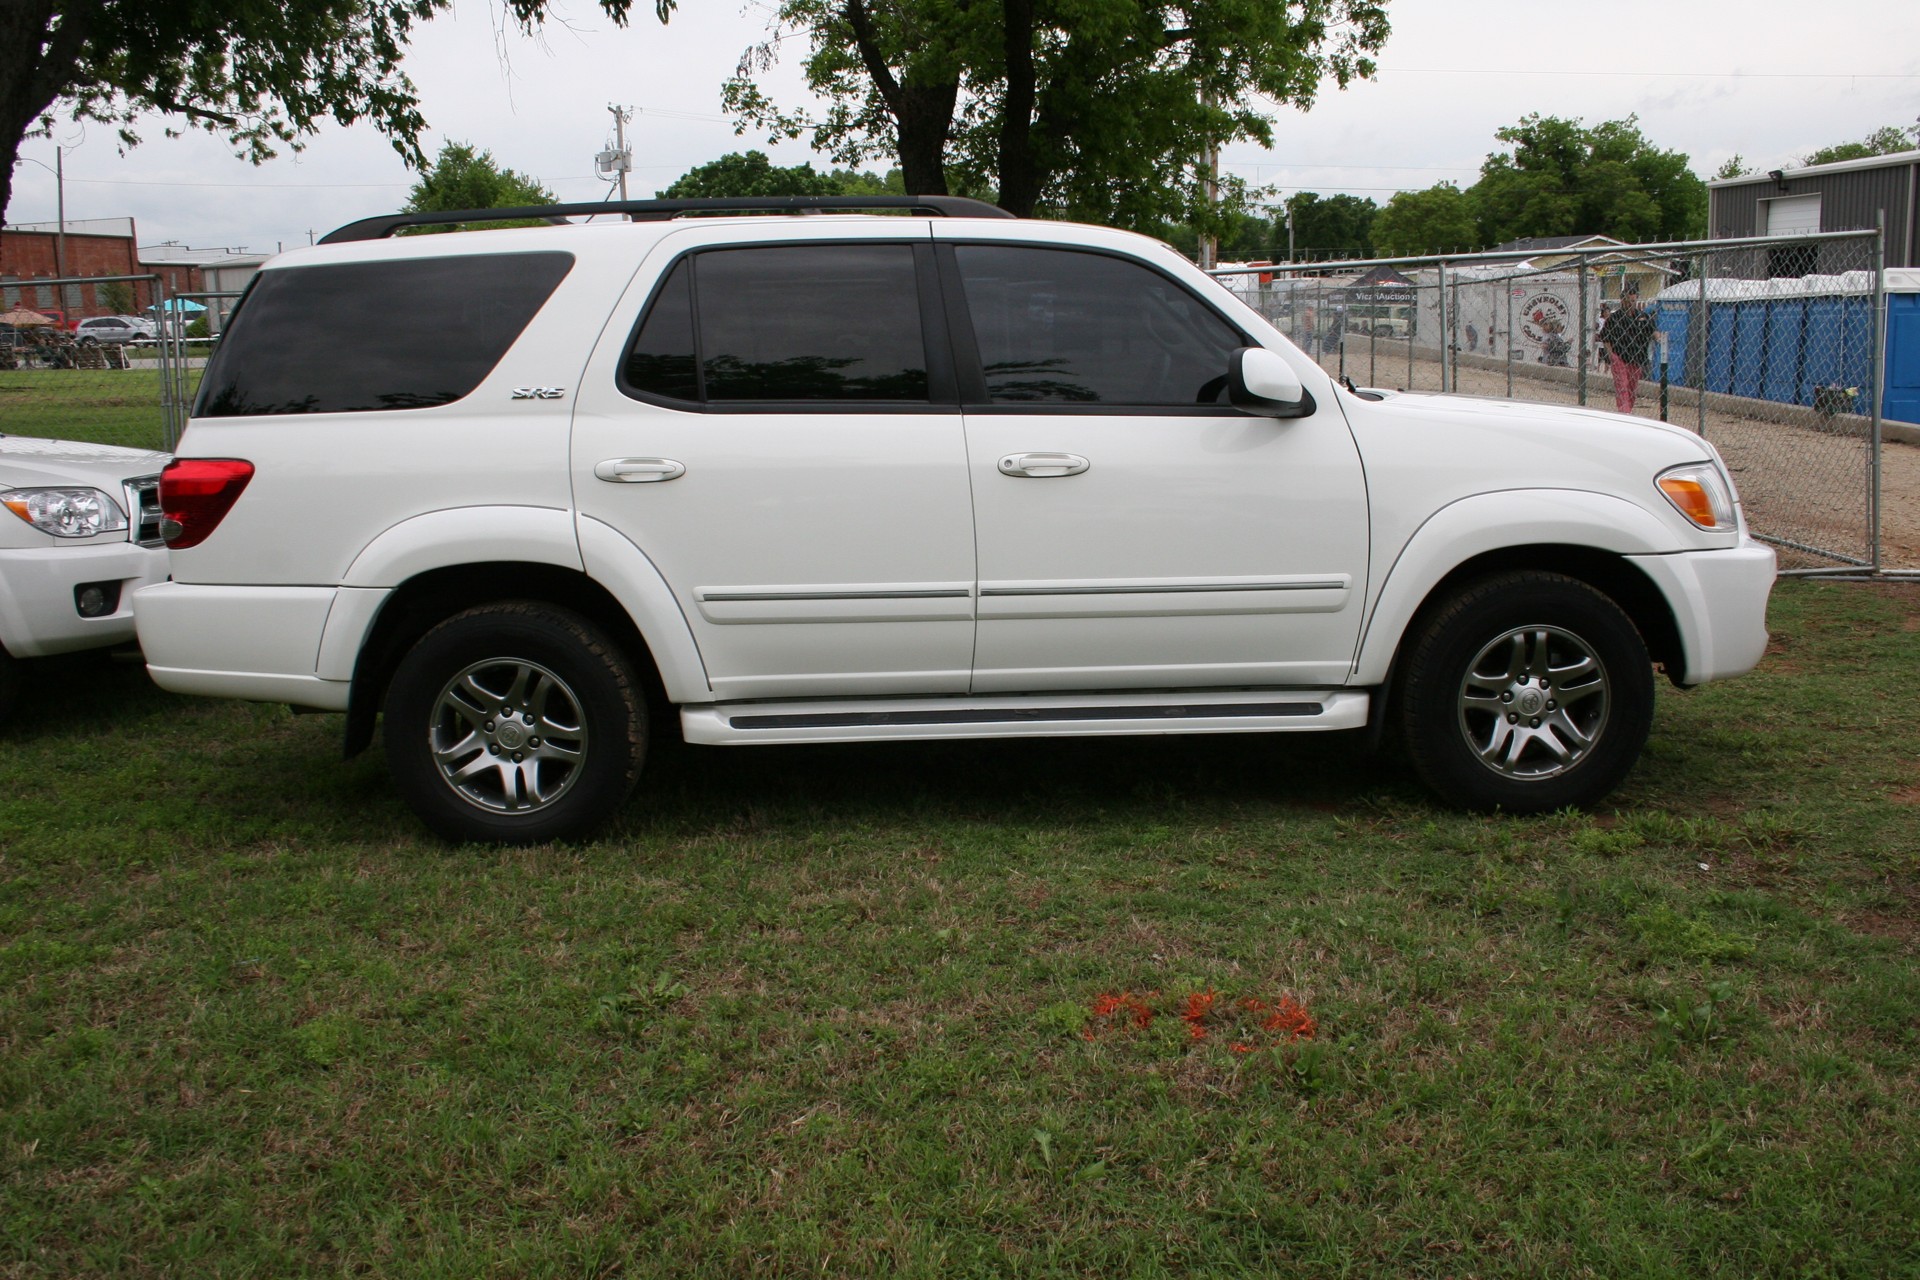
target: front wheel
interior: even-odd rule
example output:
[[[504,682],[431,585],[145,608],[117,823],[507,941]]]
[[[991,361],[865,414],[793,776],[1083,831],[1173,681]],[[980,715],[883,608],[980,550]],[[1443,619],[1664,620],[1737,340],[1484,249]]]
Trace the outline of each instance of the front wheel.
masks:
[[[647,725],[639,682],[622,652],[587,620],[567,610],[535,602],[503,602],[470,609],[439,624],[419,640],[398,665],[384,707],[384,741],[395,786],[427,826],[449,840],[500,844],[528,844],[582,837],[617,812],[635,784],[644,755]]]
[[[1442,798],[1467,807],[1529,814],[1595,803],[1610,793],[1633,767],[1650,729],[1654,698],[1651,661],[1639,631],[1612,600],[1583,582],[1558,574],[1528,570],[1492,577],[1461,590],[1431,615],[1412,642],[1401,705],[1401,722],[1414,768]]]

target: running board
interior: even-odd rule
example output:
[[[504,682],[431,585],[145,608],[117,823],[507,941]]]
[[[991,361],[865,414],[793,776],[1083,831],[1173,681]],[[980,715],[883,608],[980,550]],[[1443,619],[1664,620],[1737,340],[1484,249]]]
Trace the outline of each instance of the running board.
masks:
[[[738,703],[681,707],[681,719],[686,742],[708,745],[785,744],[1041,736],[1047,737],[1347,730],[1366,726],[1370,695],[1364,690],[1242,690],[1225,692],[1144,694],[1131,696],[1045,695]]]

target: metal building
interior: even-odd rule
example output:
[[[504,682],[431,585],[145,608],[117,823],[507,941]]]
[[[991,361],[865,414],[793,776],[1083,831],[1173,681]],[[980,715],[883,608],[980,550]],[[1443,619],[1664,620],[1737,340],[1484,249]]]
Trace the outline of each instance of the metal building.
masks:
[[[1884,214],[1886,268],[1920,268],[1920,149],[1872,157],[1709,181],[1709,236],[1716,239],[1785,235],[1823,231],[1872,230]],[[1816,246],[1771,248],[1744,273],[1759,277],[1799,276],[1835,269],[1821,260]]]

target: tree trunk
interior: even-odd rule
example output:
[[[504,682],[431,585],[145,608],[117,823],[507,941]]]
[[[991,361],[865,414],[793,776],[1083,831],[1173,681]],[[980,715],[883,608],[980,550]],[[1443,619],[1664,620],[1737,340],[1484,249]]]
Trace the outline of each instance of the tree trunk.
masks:
[[[7,212],[11,195],[11,178],[21,142],[39,118],[71,85],[75,63],[93,17],[93,3],[80,3],[69,8],[59,0],[8,0],[0,5],[0,217]],[[60,20],[57,30],[53,27],[56,15]]]
[[[1006,85],[998,144],[999,206],[1020,217],[1031,217],[1040,194],[1042,178],[1034,152],[1034,110],[1036,99],[1036,75],[1033,50],[1034,0],[1003,0]]]
[[[945,150],[951,131],[958,90],[958,75],[932,84],[913,84],[909,74],[909,82],[903,86],[897,99],[890,102],[895,118],[903,182],[908,195],[944,195],[948,193],[944,162]]]

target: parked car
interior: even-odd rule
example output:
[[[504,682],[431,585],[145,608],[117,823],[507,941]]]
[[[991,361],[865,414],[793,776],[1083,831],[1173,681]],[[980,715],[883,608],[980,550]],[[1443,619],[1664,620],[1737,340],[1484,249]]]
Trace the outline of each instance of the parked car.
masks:
[[[11,710],[21,685],[21,662],[58,653],[126,644],[134,639],[133,591],[167,578],[167,555],[160,535],[157,487],[167,454],[60,440],[0,435],[0,588],[0,720]]]
[[[1652,723],[1655,663],[1682,687],[1744,672],[1760,659],[1775,555],[1748,536],[1733,485],[1712,444],[1680,428],[1597,411],[1360,389],[1334,381],[1266,322],[1165,245],[1114,229],[1015,219],[980,203],[940,197],[851,201],[895,216],[678,216],[845,208],[832,197],[551,207],[552,217],[627,211],[635,221],[387,238],[408,224],[486,220],[486,212],[398,215],[351,225],[263,267],[210,363],[161,496],[174,580],[139,592],[136,618],[152,675],[165,688],[345,712],[348,754],[368,745],[380,715],[394,783],[430,828],[453,839],[528,843],[585,834],[623,805],[654,732],[717,746],[1019,736],[1363,730],[1398,724],[1419,774],[1449,802],[1528,813],[1600,801],[1632,767]],[[678,723],[649,720],[649,688]]]
[[[75,326],[74,335],[80,345],[118,344],[155,337],[157,330],[153,322],[130,316],[105,316],[83,319]]]

